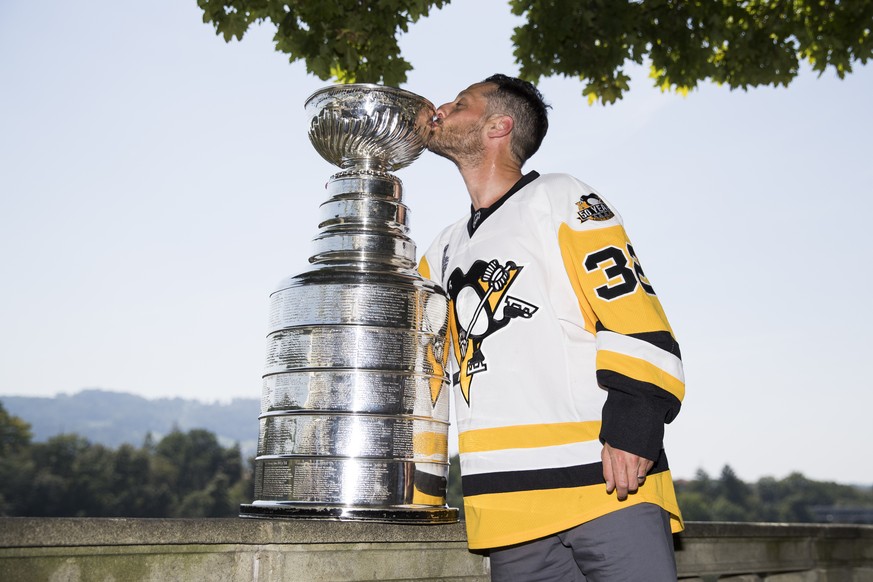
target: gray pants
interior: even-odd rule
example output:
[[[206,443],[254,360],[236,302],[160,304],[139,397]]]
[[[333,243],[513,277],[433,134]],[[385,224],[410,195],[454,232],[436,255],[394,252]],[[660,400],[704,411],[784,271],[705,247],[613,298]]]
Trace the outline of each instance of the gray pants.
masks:
[[[492,582],[675,582],[677,577],[669,514],[656,505],[644,503],[614,512],[560,533],[517,545],[494,549],[490,553]]]

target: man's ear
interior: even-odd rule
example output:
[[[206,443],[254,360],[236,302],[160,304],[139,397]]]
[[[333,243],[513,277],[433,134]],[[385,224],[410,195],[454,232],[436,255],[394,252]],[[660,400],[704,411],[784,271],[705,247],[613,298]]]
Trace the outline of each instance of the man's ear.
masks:
[[[514,125],[514,121],[511,116],[500,114],[493,114],[486,124],[488,137],[493,138],[498,138],[508,136],[512,130]]]

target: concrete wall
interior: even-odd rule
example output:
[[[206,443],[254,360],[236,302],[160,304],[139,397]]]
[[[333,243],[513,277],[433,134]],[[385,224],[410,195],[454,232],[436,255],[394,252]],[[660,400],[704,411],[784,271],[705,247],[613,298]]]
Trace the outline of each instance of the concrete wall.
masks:
[[[0,518],[0,578],[3,582],[146,581],[263,581],[339,582],[368,580],[397,581],[488,581],[488,565],[484,557],[467,552],[462,524],[423,526],[346,522],[233,519],[166,519]],[[873,526],[691,523],[677,539],[677,560],[682,580],[716,580],[784,582],[873,582]]]

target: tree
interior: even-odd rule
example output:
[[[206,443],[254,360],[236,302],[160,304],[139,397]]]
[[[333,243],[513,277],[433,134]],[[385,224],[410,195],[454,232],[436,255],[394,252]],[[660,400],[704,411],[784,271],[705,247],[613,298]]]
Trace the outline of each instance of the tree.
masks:
[[[73,434],[56,435],[44,443],[31,443],[28,424],[9,414],[0,406],[0,516],[174,517],[182,516],[217,517],[237,515],[240,503],[251,501],[252,480],[244,465],[239,444],[224,449],[213,434],[200,428],[184,433],[176,430],[156,445],[148,438],[141,449],[125,443],[115,450]]]
[[[747,505],[749,499],[752,495],[752,491],[750,487],[740,479],[729,465],[725,465],[722,470],[721,477],[719,484],[721,495],[730,502],[742,506]]]
[[[289,55],[290,61],[305,60],[307,71],[324,80],[333,77],[342,82],[383,82],[390,85],[398,85],[406,81],[406,72],[412,69],[411,63],[402,58],[396,38],[399,32],[407,32],[409,24],[428,14],[431,7],[440,8],[450,0],[333,0],[329,1],[293,0],[198,0],[198,5],[204,12],[204,22],[211,22],[226,41],[241,39],[251,24],[270,20],[278,29],[274,37],[276,49]]]
[[[0,516],[13,515],[18,507],[21,499],[27,494],[35,472],[35,466],[30,457],[31,435],[30,425],[17,416],[10,415],[0,402]]]
[[[202,429],[193,429],[186,433],[176,430],[164,437],[155,447],[154,462],[152,468],[155,481],[167,485],[175,498],[173,510],[179,515],[189,517],[197,516],[208,517],[237,514],[240,502],[251,502],[250,481],[244,478],[244,468],[240,449],[238,444],[226,449],[221,446],[213,433]]]
[[[228,479],[226,475],[219,473],[209,484],[206,488],[189,493],[182,500],[177,511],[179,517],[223,517],[238,514],[239,505],[231,500],[228,487]]]
[[[840,78],[851,72],[854,61],[865,63],[873,56],[873,3],[869,0],[836,1],[828,0],[648,0],[630,1],[596,0],[512,0],[513,13],[526,16],[528,23],[516,29],[513,39],[522,76],[532,80],[551,75],[578,77],[588,82],[583,92],[591,103],[598,99],[609,104],[622,96],[630,80],[622,70],[627,62],[642,64],[647,57],[651,64],[651,76],[661,89],[686,93],[704,79],[741,89],[768,84],[787,86],[800,70],[800,60],[807,60],[819,74],[831,66]]]
[[[150,457],[153,453],[153,445],[144,444],[140,450],[127,443],[119,447],[115,453],[113,470],[107,488],[111,493],[111,502],[102,508],[102,515],[141,517],[153,517],[161,515],[172,497],[167,486],[161,483],[155,483],[152,477]]]
[[[10,455],[17,453],[29,446],[32,438],[32,434],[30,429],[30,425],[17,416],[10,415],[6,410],[4,406],[0,402],[0,456],[4,457]]]
[[[655,86],[685,94],[704,80],[743,89],[763,85],[786,86],[799,74],[801,61],[806,61],[820,74],[830,68],[842,79],[857,61],[864,65],[873,55],[873,0],[508,0],[512,12],[527,21],[515,29],[512,39],[521,77],[533,81],[555,75],[579,78],[585,85],[583,91],[589,102],[613,103],[628,90],[627,64],[649,62]],[[225,40],[241,39],[251,24],[269,21],[276,26],[276,49],[288,54],[291,61],[303,59],[309,72],[324,80],[334,78],[340,82],[383,82],[389,85],[401,85],[412,66],[402,57],[395,37],[434,8],[441,8],[449,0],[333,0],[325,3],[300,0],[198,0],[205,23],[212,23]]]
[[[213,433],[202,429],[194,429],[186,433],[175,430],[163,438],[155,448],[157,458],[164,458],[170,468],[165,474],[167,480],[180,497],[186,495],[190,492],[204,489],[216,473],[223,469],[228,456]],[[239,455],[239,449],[234,449],[233,454]]]
[[[88,489],[88,485],[84,484],[79,478],[82,465],[79,461],[87,452],[91,445],[88,441],[77,435],[71,434],[61,434],[50,438],[47,442],[33,444],[30,454],[35,467],[35,473],[26,494],[21,501],[22,514],[38,517],[57,516],[81,516],[85,514],[81,509],[77,495]]]
[[[681,501],[680,505],[683,518],[688,521],[714,521],[711,500],[697,492],[687,491],[681,494]]]

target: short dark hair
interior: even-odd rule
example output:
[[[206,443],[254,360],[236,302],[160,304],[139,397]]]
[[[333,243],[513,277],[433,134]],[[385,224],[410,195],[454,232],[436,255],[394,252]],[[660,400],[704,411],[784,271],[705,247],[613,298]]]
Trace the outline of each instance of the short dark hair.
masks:
[[[548,130],[548,121],[547,110],[549,106],[544,101],[542,94],[532,83],[502,74],[496,74],[487,78],[482,82],[497,85],[496,89],[488,94],[488,113],[502,113],[511,116],[514,122],[511,144],[512,153],[522,165],[538,150]]]

